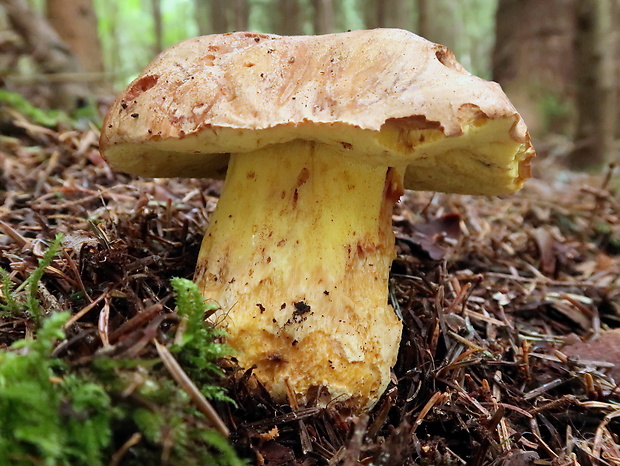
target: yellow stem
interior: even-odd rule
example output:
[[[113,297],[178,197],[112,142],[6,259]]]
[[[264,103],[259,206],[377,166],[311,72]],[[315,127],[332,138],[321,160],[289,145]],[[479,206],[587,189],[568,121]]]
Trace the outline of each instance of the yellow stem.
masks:
[[[228,333],[228,343],[238,351],[237,358],[244,368],[256,367],[254,372],[276,399],[284,400],[287,392],[285,378],[293,392],[303,397],[312,386],[325,386],[333,397],[348,399],[357,410],[374,404],[389,382],[390,367],[395,363],[402,327],[387,301],[389,271],[394,255],[394,239],[391,222],[392,207],[402,193],[403,170],[359,162],[347,154],[347,149],[304,141],[295,141],[232,156],[224,190],[205,236],[198,262],[196,280],[205,298],[216,299],[223,309],[215,316]]]

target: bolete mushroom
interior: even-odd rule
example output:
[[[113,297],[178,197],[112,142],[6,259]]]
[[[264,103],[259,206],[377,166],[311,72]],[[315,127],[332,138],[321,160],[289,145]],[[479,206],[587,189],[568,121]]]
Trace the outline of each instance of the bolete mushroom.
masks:
[[[458,64],[450,51],[404,30],[381,29],[315,36],[285,37],[243,32],[192,38],[163,51],[115,101],[105,120],[101,138],[101,151],[113,167],[133,174],[156,177],[226,177],[223,192],[211,218],[198,259],[195,279],[205,297],[216,300],[221,307],[215,320],[227,330],[228,343],[235,348],[240,366],[250,369],[278,401],[293,394],[303,399],[313,387],[326,387],[332,398],[348,402],[357,411],[374,405],[390,381],[390,370],[396,361],[402,325],[388,301],[388,275],[395,252],[391,213],[404,188],[484,195],[502,195],[517,191],[528,176],[534,151],[522,119],[498,85],[471,75]]]

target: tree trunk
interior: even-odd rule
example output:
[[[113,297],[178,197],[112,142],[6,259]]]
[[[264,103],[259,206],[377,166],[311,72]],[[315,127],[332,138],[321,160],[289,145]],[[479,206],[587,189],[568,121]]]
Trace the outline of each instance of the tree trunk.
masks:
[[[46,17],[60,38],[76,58],[81,71],[89,73],[99,73],[102,77],[97,81],[89,81],[94,84],[90,87],[92,91],[105,89],[105,80],[103,76],[104,68],[102,51],[98,33],[98,23],[92,0],[75,0],[71,1],[61,0],[46,0]]]
[[[332,0],[313,0],[314,14],[314,34],[325,34],[334,32],[334,9]]]
[[[409,2],[401,0],[385,0],[382,2],[385,6],[385,18],[384,27],[407,29],[411,29],[412,27],[410,20],[411,13],[410,8],[411,4]]]
[[[364,15],[367,28],[381,28],[385,27],[411,29],[411,25],[409,20],[411,15],[411,2],[404,0],[366,0],[364,4]]]
[[[153,19],[154,29],[154,40],[153,49],[154,55],[158,55],[162,51],[164,47],[163,42],[163,26],[161,4],[161,0],[151,0],[151,11]]]
[[[63,0],[46,0],[46,15],[49,22],[63,41],[77,58],[81,69],[88,72],[102,72],[104,67],[98,34],[97,19],[93,5],[92,0],[74,0],[70,2]]]
[[[211,34],[212,30],[212,25],[210,21],[210,17],[209,0],[194,0],[194,9],[197,27],[200,35],[204,35]]]
[[[387,17],[386,10],[386,3],[384,0],[376,1],[375,9],[376,21],[377,27],[386,27],[386,21]]]
[[[110,25],[109,29],[110,39],[110,46],[112,50],[120,50],[120,33],[119,29],[120,21],[119,5],[114,2],[107,2],[105,7],[106,9],[106,13]],[[118,53],[111,53],[107,64],[107,69],[111,76],[115,77],[122,69],[122,63]]]
[[[275,22],[273,29],[277,34],[286,35],[299,35],[303,33],[303,26],[301,19],[299,0],[278,0],[277,4],[278,8],[278,15],[274,15]]]
[[[233,21],[232,21],[233,29],[237,31],[246,31],[248,28],[249,11],[249,7],[248,0],[233,0],[228,3],[232,8]]]
[[[365,0],[363,4],[364,10],[364,17],[366,28],[371,29],[375,28],[384,27],[385,21],[385,4],[384,0]]]
[[[429,8],[430,6],[428,0],[417,0],[417,11],[418,15],[417,22],[417,34],[427,39],[430,35],[430,21]]]
[[[577,0],[499,0],[496,18],[496,40],[493,55],[493,79],[500,83],[526,121],[534,139],[550,132],[570,132],[573,115],[571,108],[574,85],[575,66],[573,58],[573,42],[575,31],[575,16]]]
[[[28,47],[32,58],[45,74],[69,73],[74,74],[78,71],[78,65],[71,51],[44,17],[32,10],[26,0],[0,0],[0,2],[4,7],[13,29],[21,36]],[[51,106],[67,111],[71,111],[85,104],[89,94],[87,86],[83,82],[75,81],[58,81],[50,82],[51,92]]]
[[[1,2],[0,3],[0,88],[4,88],[6,84],[5,77],[14,73],[18,66],[20,57],[27,53],[26,45],[22,37],[12,30]]]
[[[574,168],[600,167],[612,157],[616,118],[615,78],[616,78],[614,42],[614,27],[612,12],[613,0],[580,0],[577,12],[576,60],[577,68],[577,90],[576,101],[578,117],[575,139],[575,149],[569,157],[569,164]]]
[[[211,0],[211,33],[216,34],[222,33],[229,32],[229,25],[227,19],[227,6],[230,0]]]

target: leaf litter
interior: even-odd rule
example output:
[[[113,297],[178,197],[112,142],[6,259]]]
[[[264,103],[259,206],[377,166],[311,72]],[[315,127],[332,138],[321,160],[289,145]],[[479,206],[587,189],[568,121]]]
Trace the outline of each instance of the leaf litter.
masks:
[[[334,402],[320,409],[321,389],[317,389],[306,405],[275,403],[249,371],[240,371],[233,359],[221,362],[227,376],[223,382],[235,404],[219,402],[214,405],[229,430],[236,450],[256,465],[412,465],[416,464],[519,465],[620,464],[620,382],[618,354],[620,346],[620,212],[618,167],[611,166],[601,175],[572,174],[563,170],[555,158],[542,156],[537,162],[537,174],[520,193],[502,198],[407,192],[393,213],[398,257],[391,268],[390,302],[404,321],[404,334],[391,385],[371,413],[356,417]],[[25,282],[56,235],[63,234],[62,251],[45,270],[36,292],[46,315],[68,309],[73,313],[66,325],[66,339],[58,343],[53,354],[75,366],[87,365],[102,354],[153,360],[158,352],[151,343],[166,326],[179,324],[172,307],[170,278],[177,276],[191,279],[202,235],[222,187],[219,181],[189,179],[142,179],[111,171],[99,154],[97,128],[43,128],[14,113],[9,121],[3,120],[0,141],[0,264],[16,288]],[[0,317],[0,348],[33,334],[34,320],[24,313]],[[134,434],[122,439],[110,459],[117,463],[142,438]]]

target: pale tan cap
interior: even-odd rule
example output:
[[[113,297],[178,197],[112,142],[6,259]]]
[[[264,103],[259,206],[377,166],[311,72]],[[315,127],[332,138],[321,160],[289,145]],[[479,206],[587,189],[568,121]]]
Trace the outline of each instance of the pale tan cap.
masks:
[[[301,139],[339,145],[345,155],[388,166],[406,166],[405,188],[475,194],[506,194],[518,190],[530,175],[530,160],[535,155],[524,123],[498,84],[481,79],[466,72],[449,50],[404,30],[376,29],[318,36],[287,37],[243,32],[199,37],[181,42],[158,56],[117,99],[106,117],[101,137],[101,151],[114,168],[137,175],[160,177],[223,177],[231,153],[252,151],[266,146]]]

